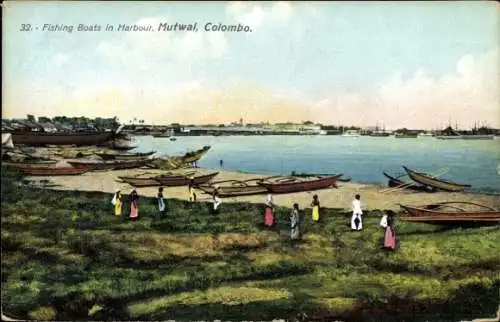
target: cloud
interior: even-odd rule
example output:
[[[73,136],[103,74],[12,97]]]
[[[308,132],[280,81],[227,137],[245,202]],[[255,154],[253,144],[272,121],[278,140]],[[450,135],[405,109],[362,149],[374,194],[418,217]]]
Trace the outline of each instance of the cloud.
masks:
[[[10,91],[5,98],[5,106],[19,106],[37,115],[64,115],[117,116],[123,120],[137,117],[156,124],[177,122],[194,124],[231,122],[243,118],[245,122],[269,121],[273,122],[309,120],[326,124],[344,124],[371,126],[382,123],[388,128],[406,127],[411,128],[437,128],[447,125],[448,119],[462,127],[471,127],[476,122],[486,122],[491,126],[500,127],[499,47],[484,54],[465,56],[457,62],[455,71],[447,75],[433,75],[424,70],[416,70],[411,77],[405,77],[400,73],[396,73],[384,83],[374,90],[355,92],[340,92],[333,89],[328,95],[312,98],[305,93],[271,92],[259,84],[249,83],[240,78],[224,87],[215,87],[201,78],[193,78],[189,81],[138,83],[136,79],[125,79],[109,84],[103,79],[80,86],[73,90],[64,89],[56,84],[38,83],[29,84],[18,91]],[[200,50],[200,38],[190,38],[184,46],[194,51]],[[17,109],[7,108],[3,111],[6,117],[21,117]],[[226,44],[220,38],[202,38],[213,43],[213,49]],[[30,95],[25,95],[24,88],[31,88]]]
[[[100,42],[97,46],[95,50],[97,54],[105,57],[114,62],[130,67],[132,63],[140,62],[146,70],[157,70],[158,62],[185,63],[192,64],[207,58],[219,58],[225,55],[228,50],[227,40],[223,33],[211,33],[200,31],[196,32],[164,32],[160,31],[150,32],[132,32],[126,33],[114,39]],[[170,21],[164,17],[149,17],[136,21],[134,24],[142,26],[152,26],[155,31],[160,22]]]
[[[272,22],[270,23],[276,22],[282,25],[286,24],[291,18],[293,10],[291,5],[287,2],[280,1],[275,3],[273,6],[266,6],[256,3],[246,3],[239,1],[231,2],[226,6],[226,13],[238,22],[242,24],[250,26],[254,30],[258,29],[265,21]]]
[[[437,128],[447,125],[449,119],[454,125],[456,121],[460,126],[467,127],[473,126],[475,122],[486,122],[491,126],[500,127],[499,47],[484,54],[475,56],[467,55],[457,62],[455,73],[439,77],[431,75],[423,70],[416,71],[410,79],[404,79],[401,74],[397,73],[383,85],[373,92],[349,93],[332,93],[328,98],[323,98],[312,104],[312,108],[327,115],[332,115],[327,119],[335,124],[335,119],[345,123],[367,126],[382,122],[388,127],[404,126],[409,127],[432,127]]]
[[[66,64],[69,60],[70,59],[70,55],[63,53],[59,53],[55,55],[52,61],[52,64],[55,66],[53,67],[59,68]]]

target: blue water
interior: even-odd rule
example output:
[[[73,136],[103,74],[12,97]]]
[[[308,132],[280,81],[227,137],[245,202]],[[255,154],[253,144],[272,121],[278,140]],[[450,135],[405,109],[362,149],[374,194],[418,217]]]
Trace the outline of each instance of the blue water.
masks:
[[[179,155],[209,145],[213,148],[200,160],[199,166],[209,168],[219,168],[219,160],[224,160],[224,169],[279,175],[289,174],[293,171],[315,173],[342,173],[356,182],[387,184],[387,179],[382,175],[383,171],[396,175],[403,174],[402,164],[417,171],[435,173],[449,166],[449,171],[440,177],[454,182],[472,184],[472,190],[486,192],[500,192],[500,139],[475,141],[469,140],[439,140],[432,137],[413,139],[398,139],[391,137],[292,136],[204,136],[178,137],[176,141],[171,141],[167,138],[155,138],[151,136],[137,136],[133,138],[137,147],[133,152],[146,152],[154,149],[161,155]]]

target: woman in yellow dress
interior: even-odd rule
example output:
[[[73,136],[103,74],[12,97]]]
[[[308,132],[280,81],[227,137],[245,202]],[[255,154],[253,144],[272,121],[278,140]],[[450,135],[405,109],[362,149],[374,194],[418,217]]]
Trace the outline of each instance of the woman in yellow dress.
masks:
[[[195,202],[196,200],[196,194],[194,188],[194,179],[191,177],[190,176],[190,181],[188,185],[188,200],[191,202]]]
[[[113,199],[112,202],[114,206],[114,212],[116,216],[121,216],[122,214],[122,199],[121,192],[118,188],[116,191]]]
[[[313,200],[311,204],[312,208],[312,217],[313,221],[319,221],[319,211],[320,205],[317,194],[316,196],[315,194],[313,197]]]

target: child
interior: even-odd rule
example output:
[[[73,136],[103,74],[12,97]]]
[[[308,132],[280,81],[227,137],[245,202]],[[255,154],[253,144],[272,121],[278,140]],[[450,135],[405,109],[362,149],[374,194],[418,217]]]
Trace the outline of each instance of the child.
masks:
[[[313,200],[311,204],[312,208],[312,217],[313,221],[319,221],[319,211],[320,205],[319,200],[317,195],[314,195],[313,198]]]
[[[351,229],[361,231],[362,229],[362,211],[361,206],[360,195],[356,194],[354,199],[352,203],[353,207],[353,212],[351,220]]]
[[[166,209],[165,203],[163,197],[163,187],[159,187],[157,197],[158,210],[159,208],[160,213],[164,213]]]
[[[269,193],[266,199],[265,204],[266,204],[265,211],[264,222],[265,226],[271,227],[274,226],[275,222],[274,213],[274,207],[272,195]]]

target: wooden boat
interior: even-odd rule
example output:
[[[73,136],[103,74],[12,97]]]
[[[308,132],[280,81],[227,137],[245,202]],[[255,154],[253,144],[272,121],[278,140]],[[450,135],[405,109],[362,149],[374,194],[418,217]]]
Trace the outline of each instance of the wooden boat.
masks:
[[[62,167],[55,167],[51,168],[45,167],[31,167],[27,168],[18,168],[19,171],[25,174],[32,176],[61,176],[80,175],[90,171],[92,169],[86,168]]]
[[[473,222],[500,222],[500,210],[479,204],[470,202],[442,202],[440,203],[432,204],[419,207],[415,207],[404,205],[400,205],[409,215],[399,218],[405,221],[421,222],[442,224]],[[470,210],[461,208],[460,206],[474,206],[480,209]]]
[[[209,151],[211,147],[209,146],[204,146],[204,147],[198,150],[191,152],[186,153],[183,157],[182,155],[182,161],[185,163],[191,163],[197,161],[202,157]]]
[[[310,180],[301,180],[295,177],[282,178],[277,180],[273,182],[268,178],[267,180],[257,183],[266,188],[269,192],[276,193],[288,193],[304,191],[323,189],[333,186],[343,174],[338,175],[330,176],[322,178],[313,178]]]
[[[383,172],[384,176],[385,176],[389,179],[388,184],[389,187],[400,187],[405,186],[406,188],[405,189],[420,191],[432,192],[436,190],[435,189],[431,187],[419,185],[411,184],[410,186],[408,183],[398,179],[390,175],[385,172]]]
[[[265,194],[269,191],[265,188],[257,183],[260,182],[264,179],[250,179],[244,181],[232,180],[228,180],[224,181],[214,182],[209,185],[200,185],[195,188],[199,189],[208,194],[213,194],[216,188],[218,193],[221,198],[261,194]]]
[[[162,186],[184,186],[189,184],[192,180],[195,185],[203,184],[208,182],[214,178],[219,173],[217,172],[204,175],[200,175],[196,176],[188,173],[184,174],[175,174],[167,175],[163,174],[150,176],[151,177],[142,178],[138,176],[134,177],[127,177],[123,176],[117,177],[127,183],[135,187]]]
[[[111,140],[115,136],[115,132],[86,132],[64,133],[59,132],[53,133],[24,131],[26,132],[11,132],[13,141],[15,144],[34,145],[86,145],[93,145],[102,143]]]
[[[124,154],[120,154],[100,153],[94,153],[98,156],[105,160],[128,160],[144,158],[150,156],[155,153],[157,152],[155,151],[152,151],[144,153]]]
[[[146,165],[152,161],[149,159],[141,159],[137,160],[128,160],[106,161],[100,161],[82,160],[66,161],[71,165],[76,168],[88,168],[94,170],[114,170],[125,169],[138,168]]]
[[[198,185],[206,183],[210,181],[220,173],[218,172],[214,172],[208,174],[196,176],[177,175],[171,176],[160,176],[156,179],[164,186],[181,186],[188,185],[192,181],[194,185]]]
[[[2,162],[2,165],[12,168],[20,169],[25,170],[23,169],[38,168],[49,168],[54,166],[58,162],[54,160],[49,160],[51,161],[43,161],[23,162]]]
[[[191,152],[189,152],[182,156],[163,157],[156,160],[152,162],[151,167],[166,170],[170,170],[182,168],[191,167],[193,162],[195,162],[202,158],[208,151],[210,148],[210,146],[206,146],[201,149]]]
[[[421,184],[427,186],[446,191],[457,192],[465,190],[467,188],[471,187],[471,185],[455,183],[450,181],[439,179],[436,178],[424,173],[414,171],[404,166],[403,167],[407,173],[410,178],[416,182]]]
[[[137,148],[137,146],[125,146],[115,145],[111,145],[107,148],[118,151],[128,151]]]
[[[290,175],[292,177],[320,177],[333,176],[336,174],[323,174],[305,173],[297,173],[294,171],[292,171]],[[338,178],[337,181],[342,182],[350,182],[351,180],[351,178]]]

